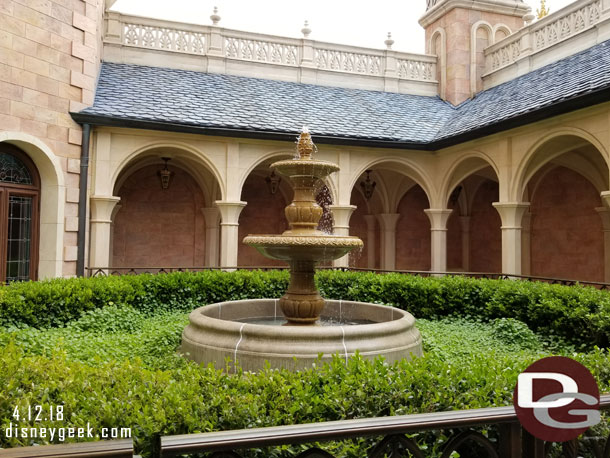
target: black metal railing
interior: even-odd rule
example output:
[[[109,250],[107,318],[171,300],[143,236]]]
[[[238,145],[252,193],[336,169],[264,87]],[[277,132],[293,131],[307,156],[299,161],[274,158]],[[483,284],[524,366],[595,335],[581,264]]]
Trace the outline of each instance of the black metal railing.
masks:
[[[382,437],[360,456],[371,458],[394,457],[405,457],[426,458],[426,453],[409,435],[428,431],[441,430],[449,432],[449,440],[443,440],[441,458],[451,458],[457,451],[463,458],[473,458],[463,447],[477,445],[477,458],[547,458],[553,445],[535,438],[520,427],[513,406],[478,409],[340,421],[195,434],[160,437],[159,449],[161,457],[208,452],[211,458],[241,458],[238,451],[285,445],[307,444],[368,437]],[[579,441],[566,442],[558,446],[561,458],[575,458],[580,455],[588,458],[610,458],[610,439],[605,437],[588,437]],[[299,454],[297,458],[334,458],[332,454],[316,445]],[[488,426],[495,431],[497,440],[493,440],[473,428]],[[610,410],[610,395],[602,395],[600,409]],[[587,453],[581,455],[582,447],[586,447]]]
[[[463,276],[472,278],[495,279],[515,279],[527,281],[534,281],[567,286],[580,285],[593,287],[603,290],[610,289],[610,283],[548,277],[525,275],[519,275],[491,272],[467,272],[459,271],[447,272],[377,269],[350,267],[329,267],[321,266],[317,270],[330,270],[353,271],[380,273],[395,273],[413,275],[425,277],[440,276]],[[213,270],[286,270],[288,267],[276,266],[236,266],[232,267],[111,267],[90,267],[86,269],[88,277],[115,275],[159,274],[177,272],[197,272]]]
[[[86,442],[54,445],[38,446],[18,447],[0,450],[0,456],[6,458],[58,458],[62,457],[79,458],[88,458],[92,457],[103,458],[134,458],[132,439]]]

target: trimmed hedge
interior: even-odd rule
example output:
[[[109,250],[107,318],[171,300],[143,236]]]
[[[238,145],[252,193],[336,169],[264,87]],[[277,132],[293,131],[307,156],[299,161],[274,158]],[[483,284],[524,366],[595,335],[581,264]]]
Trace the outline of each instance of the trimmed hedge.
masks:
[[[388,304],[410,311],[416,318],[435,318],[447,316],[477,317],[487,320],[498,318],[514,318],[524,322],[534,331],[547,335],[556,335],[575,345],[607,347],[610,341],[610,293],[592,288],[575,286],[569,287],[535,282],[475,279],[460,277],[426,278],[401,274],[378,274],[354,272],[320,271],[316,276],[323,297]],[[284,271],[243,271],[233,272],[208,271],[200,273],[179,273],[81,279],[61,279],[39,282],[16,283],[0,288],[0,326],[25,325],[39,327],[60,326],[79,317],[83,312],[110,305],[128,305],[144,313],[159,311],[187,311],[209,303],[250,298],[280,297],[288,286],[288,273]]]
[[[24,413],[29,406],[42,405],[45,413],[51,405],[65,405],[63,422],[45,420],[39,421],[22,419],[18,427],[84,427],[88,422],[96,434],[104,427],[132,428],[137,450],[144,456],[151,456],[158,436],[326,421],[508,405],[519,373],[535,360],[536,356],[519,354],[503,356],[492,353],[474,356],[465,364],[454,364],[432,355],[388,366],[379,359],[373,362],[354,357],[347,363],[338,357],[330,364],[296,373],[284,370],[269,370],[258,373],[240,373],[231,376],[225,372],[192,364],[170,371],[150,370],[137,361],[107,362],[94,367],[69,360],[60,352],[51,358],[24,355],[15,345],[8,345],[0,355],[0,412],[4,413],[0,423],[3,431],[8,427],[15,407]],[[597,350],[589,354],[578,354],[573,357],[589,368],[597,378],[601,391],[610,389],[610,371],[607,351]],[[324,448],[337,447],[336,456],[362,457],[370,444],[346,442],[325,444]],[[0,447],[16,447],[49,440],[10,438],[0,435]],[[254,450],[243,456],[265,457],[295,456],[294,450],[270,454],[265,450]]]

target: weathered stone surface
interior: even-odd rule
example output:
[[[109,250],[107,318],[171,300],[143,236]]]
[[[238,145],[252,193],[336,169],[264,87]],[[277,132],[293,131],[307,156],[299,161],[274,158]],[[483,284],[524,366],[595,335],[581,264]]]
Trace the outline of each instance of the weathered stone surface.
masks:
[[[364,359],[373,359],[382,356],[390,363],[403,359],[410,359],[423,354],[421,336],[415,325],[415,318],[407,312],[388,306],[355,302],[326,300],[325,316],[340,320],[366,320],[374,322],[369,324],[334,326],[273,326],[253,324],[236,321],[256,317],[282,317],[277,299],[260,299],[228,302],[209,305],[194,310],[189,317],[190,324],[184,330],[181,350],[188,358],[204,364],[212,363],[218,368],[224,368],[227,358],[231,360],[230,366],[234,367],[235,359],[242,370],[257,371],[263,369],[268,361],[271,368],[304,369],[319,361],[319,354],[322,354],[322,361],[330,359],[336,354],[346,358],[358,352]]]

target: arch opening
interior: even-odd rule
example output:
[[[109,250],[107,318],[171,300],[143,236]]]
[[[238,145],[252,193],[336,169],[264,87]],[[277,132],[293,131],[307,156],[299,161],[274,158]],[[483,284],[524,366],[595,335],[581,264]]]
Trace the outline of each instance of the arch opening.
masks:
[[[197,162],[188,151],[170,148],[153,148],[139,155],[126,165],[118,176],[114,185],[114,195],[121,198],[113,213],[111,235],[109,243],[111,267],[179,267],[184,268],[216,265],[213,260],[217,255],[219,241],[217,237],[210,237],[211,232],[218,232],[218,221],[207,210],[212,209],[216,199],[220,198],[220,188],[212,173]],[[161,177],[165,170],[169,170],[169,181],[165,183]]]

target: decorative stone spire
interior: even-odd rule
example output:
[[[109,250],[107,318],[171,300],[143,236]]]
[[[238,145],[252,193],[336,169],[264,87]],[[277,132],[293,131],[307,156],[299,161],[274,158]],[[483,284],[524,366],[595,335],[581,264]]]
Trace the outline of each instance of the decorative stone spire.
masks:
[[[218,15],[218,8],[215,6],[213,9],[213,13],[210,17],[213,23],[213,25],[218,25],[221,19],[221,17],[222,16]]]
[[[394,44],[394,40],[392,38],[391,32],[388,32],[387,37],[387,38],[384,42],[388,50],[392,49],[392,45]]]
[[[308,38],[311,32],[311,29],[309,28],[309,24],[307,20],[305,20],[304,25],[305,26],[301,29],[302,35],[303,33],[304,38]]]

